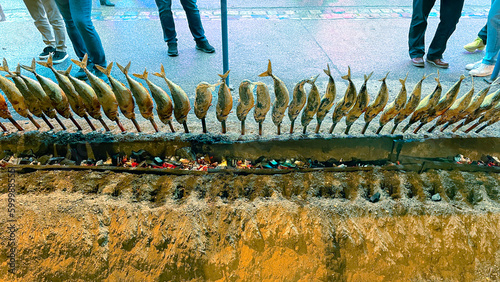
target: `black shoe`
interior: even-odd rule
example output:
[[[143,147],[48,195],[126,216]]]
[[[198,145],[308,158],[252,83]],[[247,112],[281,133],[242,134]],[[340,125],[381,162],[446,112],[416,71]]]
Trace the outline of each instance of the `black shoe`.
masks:
[[[177,43],[167,43],[168,47],[168,56],[178,56],[178,54]]]
[[[44,60],[48,59],[49,55],[52,53],[56,52],[56,50],[55,48],[51,46],[48,46],[44,48],[42,53],[39,54],[39,58],[40,60]]]
[[[201,41],[197,41],[196,45],[196,49],[206,53],[213,53],[215,52],[215,48],[209,44],[207,40],[203,40]]]
[[[55,51],[52,58],[53,64],[57,64],[61,63],[67,59],[68,58],[68,54],[66,52],[62,51]]]
[[[111,0],[100,0],[100,4],[103,6],[115,6],[115,4],[111,2],[109,1]]]

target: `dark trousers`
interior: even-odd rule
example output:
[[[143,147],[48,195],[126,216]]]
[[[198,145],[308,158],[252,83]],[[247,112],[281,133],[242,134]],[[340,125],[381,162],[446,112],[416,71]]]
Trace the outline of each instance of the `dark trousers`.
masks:
[[[478,36],[481,40],[482,38],[483,43],[486,44],[487,40],[487,24],[479,31]]]
[[[165,42],[177,42],[174,20],[171,8],[172,0],[155,0],[157,6],[159,11],[159,15],[164,37]],[[197,42],[201,41],[206,40],[198,8],[196,4],[196,0],[180,0],[182,6],[186,13],[189,28],[194,38]]]
[[[440,21],[428,51],[427,55],[427,59],[431,60],[442,59],[442,56],[446,48],[447,41],[456,28],[456,26],[460,18],[464,2],[464,0],[440,0]],[[431,10],[434,5],[436,0],[413,0],[413,10],[412,19],[409,32],[409,37],[408,41],[410,58],[423,57],[425,53],[425,45],[424,38],[427,25],[427,19]]]
[[[86,53],[88,54],[89,62],[106,68],[106,62],[104,50],[100,38],[91,21],[92,1],[90,0],[55,0],[56,3],[60,11],[65,23],[67,32],[73,45],[74,51],[81,61]]]

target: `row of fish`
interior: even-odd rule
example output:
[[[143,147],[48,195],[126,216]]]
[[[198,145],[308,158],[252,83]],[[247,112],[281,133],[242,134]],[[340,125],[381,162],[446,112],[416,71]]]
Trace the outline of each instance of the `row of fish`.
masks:
[[[99,121],[108,132],[109,130],[101,115],[101,106],[106,117],[117,123],[122,132],[126,131],[119,119],[118,107],[124,116],[132,121],[138,132],[142,131],[136,120],[134,109],[136,103],[143,118],[149,120],[157,133],[159,129],[154,120],[153,99],[156,103],[156,111],[160,120],[174,132],[172,121],[172,113],[179,124],[183,125],[185,133],[189,132],[186,120],[191,107],[188,97],[184,90],[166,77],[163,65],[160,72],[153,74],[164,79],[169,89],[172,98],[160,87],[149,80],[147,72],[132,75],[145,81],[149,90],[128,74],[130,63],[124,67],[115,63],[125,75],[129,88],[110,75],[114,63],[105,67],[95,66],[109,78],[109,84],[102,80],[87,69],[87,55],[81,61],[71,60],[85,71],[90,85],[70,75],[71,66],[65,71],[58,71],[53,68],[51,56],[47,61],[37,63],[52,70],[58,83],[36,73],[36,63],[34,58],[30,67],[17,65],[16,71],[11,71],[5,58],[0,70],[8,73],[5,77],[0,75],[0,87],[18,114],[29,119],[37,128],[41,128],[32,115],[41,118],[51,129],[55,129],[48,118],[56,120],[62,128],[66,129],[57,114],[69,119],[79,130],[83,130],[73,116],[72,112],[86,120],[92,130],[96,130],[89,116]],[[414,87],[407,101],[406,79],[400,79],[401,89],[393,102],[387,105],[389,94],[386,82],[388,74],[380,80],[382,84],[374,101],[371,104],[367,89],[367,82],[373,74],[365,75],[363,84],[358,92],[351,78],[350,68],[347,75],[341,78],[348,81],[348,86],[343,96],[333,108],[331,134],[340,120],[345,116],[346,128],[345,133],[348,134],[353,123],[364,113],[365,125],[361,132],[364,134],[372,120],[380,114],[378,134],[389,121],[394,121],[393,134],[401,122],[410,117],[408,124],[403,129],[403,133],[413,124],[420,122],[414,132],[418,132],[422,126],[436,119],[435,125],[429,129],[429,133],[442,124],[441,132],[452,124],[462,121],[453,131],[477,119],[477,123],[465,131],[468,132],[483,123],[476,133],[500,120],[500,90],[488,95],[489,90],[496,82],[483,89],[474,97],[474,83],[469,92],[457,99],[463,76],[441,97],[442,89],[439,79],[439,71],[436,79],[437,85],[432,93],[421,99],[422,82],[429,76],[424,76]],[[281,125],[287,109],[289,118],[291,122],[290,133],[293,133],[295,121],[300,114],[303,133],[307,133],[307,127],[316,115],[317,121],[315,132],[319,132],[322,122],[333,107],[336,94],[336,87],[329,66],[324,71],[328,77],[328,81],[325,93],[322,98],[315,83],[318,76],[299,81],[293,89],[291,102],[288,88],[272,71],[271,60],[266,71],[258,76],[273,78],[275,99],[271,111],[272,121],[277,127],[277,133],[281,135]],[[222,133],[226,133],[226,120],[233,107],[231,91],[225,81],[229,72],[221,76],[220,82],[213,84],[202,82],[197,85],[195,92],[194,113],[202,121],[203,133],[207,132],[205,119],[212,102],[213,93],[219,85],[216,109],[216,116],[222,127]],[[239,100],[236,110],[237,117],[241,122],[241,134],[245,134],[245,121],[249,112],[254,108],[254,118],[259,126],[259,134],[262,135],[262,126],[268,112],[271,108],[271,98],[266,83],[243,80],[239,87]],[[18,130],[24,130],[12,117],[4,97],[0,94],[0,117],[10,120]],[[36,80],[21,74],[21,68],[34,73]],[[310,84],[310,90],[306,91],[305,84]],[[0,122],[0,128],[7,130]]]

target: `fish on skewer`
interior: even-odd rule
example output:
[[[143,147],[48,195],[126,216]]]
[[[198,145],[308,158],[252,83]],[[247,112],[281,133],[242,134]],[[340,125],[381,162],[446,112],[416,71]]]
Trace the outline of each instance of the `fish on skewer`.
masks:
[[[433,92],[425,97],[418,105],[411,117],[407,125],[403,128],[402,132],[405,132],[410,126],[429,114],[434,108],[437,104],[441,96],[442,88],[439,79],[439,70],[438,73],[438,77],[434,79],[436,80],[437,84]]]
[[[439,130],[442,132],[448,127],[453,124],[463,119],[464,119],[471,114],[477,109],[478,109],[484,100],[488,93],[492,85],[488,85],[488,86],[484,88],[475,96],[467,107],[462,111],[456,115],[451,117],[450,120]]]
[[[359,117],[362,113],[366,111],[370,98],[367,89],[367,82],[371,76],[372,76],[373,72],[368,75],[368,76],[364,75],[364,82],[361,88],[357,97],[355,105],[352,108],[347,114],[346,117],[346,127],[345,134],[348,134],[350,129],[352,125]]]
[[[421,89],[423,81],[431,75],[430,73],[428,76],[424,75],[423,76],[421,80],[415,85],[410,96],[410,97],[405,105],[405,106],[398,114],[394,119],[394,125],[392,129],[391,134],[395,134],[394,133],[399,124],[414,112],[420,103],[421,97]]]
[[[0,67],[0,71],[5,71],[8,73],[7,77],[11,77],[14,82],[12,82],[6,78],[0,75],[0,88],[5,94],[16,112],[20,115],[27,118],[34,124],[37,129],[40,129],[41,127],[34,119],[28,110],[33,110],[33,114],[39,118],[43,113],[40,107],[37,106],[36,101],[31,100],[27,101],[21,91],[29,91],[25,83],[21,79],[10,72],[8,68],[7,62],[4,57],[3,62],[3,67]]]
[[[174,117],[179,123],[183,125],[185,133],[189,133],[189,129],[188,129],[186,120],[189,112],[191,108],[189,100],[184,90],[176,84],[170,80],[166,78],[166,75],[164,69],[163,64],[161,64],[161,73],[152,73],[155,75],[164,79],[170,91],[174,105]]]
[[[114,94],[111,87],[105,82],[103,80],[92,73],[87,69],[87,64],[88,56],[89,55],[85,54],[81,62],[73,59],[70,60],[74,63],[82,69],[83,69],[86,74],[89,81],[96,95],[98,100],[102,107],[105,114],[108,118],[116,123],[122,132],[126,131],[119,119],[118,114],[118,103]]]
[[[220,83],[214,84],[210,84],[206,82],[200,82],[197,86],[195,92],[195,96],[194,111],[196,116],[201,120],[202,124],[203,133],[207,133],[205,118],[209,108],[212,104],[213,92],[216,86],[220,85]]]
[[[254,97],[253,95],[254,85],[251,81],[247,80],[243,80],[240,84],[239,89],[239,99],[236,111],[237,117],[241,122],[241,134],[244,135],[245,133],[245,121],[248,113],[254,106]]]
[[[68,77],[54,69],[53,64],[52,58],[52,54],[50,54],[46,62],[36,62],[39,64],[50,69],[54,74],[59,85],[63,91],[65,93],[71,108],[77,115],[85,119],[93,131],[97,130],[91,122],[86,111],[85,106],[82,99],[77,92]]]
[[[70,73],[72,66],[70,65],[66,71],[60,71],[60,73],[66,76],[70,81],[73,85],[76,91],[82,99],[83,104],[84,103],[87,114],[93,118],[99,121],[106,131],[111,131],[107,125],[102,118],[101,110],[101,106],[99,102],[98,98],[94,90],[90,85],[85,82],[70,75]]]
[[[24,131],[24,130],[13,118],[9,110],[8,111],[8,106],[4,97],[1,93],[0,96],[0,117],[6,119],[7,119],[20,131]],[[2,130],[7,131],[7,130],[2,124]]]
[[[428,131],[428,133],[430,133],[437,127],[443,124],[447,123],[454,117],[462,114],[464,110],[468,107],[472,99],[474,92],[474,83],[473,76],[471,76],[472,82],[472,86],[470,90],[464,95],[458,99],[456,99],[452,106],[441,115],[439,117],[436,122]]]
[[[130,89],[134,97],[139,109],[141,114],[145,119],[150,121],[155,131],[156,132],[160,132],[154,120],[153,107],[153,103],[152,98],[149,92],[142,84],[135,80],[130,76],[128,75],[128,71],[132,62],[130,62],[124,67],[117,63],[116,64],[126,77]],[[133,74],[134,77],[142,78],[141,75]]]
[[[269,92],[268,88],[266,84],[262,82],[256,82],[256,103],[254,109],[254,120],[258,123],[259,127],[259,135],[262,135],[262,125],[269,110],[271,106],[271,101]]]
[[[21,65],[22,68],[29,71],[34,74],[36,78],[51,101],[53,106],[60,115],[71,120],[78,130],[82,130],[81,126],[77,122],[74,118],[70,109],[68,99],[66,95],[59,85],[48,78],[40,75],[36,73],[36,62],[33,58],[31,66]]]
[[[52,118],[56,120],[63,130],[66,130],[66,128],[57,115],[55,108],[54,108],[50,99],[43,89],[39,82],[36,80],[28,77],[21,74],[21,68],[19,63],[13,73],[16,77],[21,79],[25,84],[28,89],[27,95],[35,97],[39,103],[39,106],[43,112],[44,115],[40,116],[46,123],[52,131],[54,129],[53,125],[50,123],[46,117]]]
[[[152,96],[156,103],[156,110],[158,114],[160,120],[165,124],[169,125],[171,132],[176,132],[172,124],[173,105],[171,100],[167,93],[161,88],[153,83],[148,79],[148,73],[145,68],[143,75],[138,74],[134,74],[134,76],[145,80],[151,92]]]
[[[315,83],[319,75],[316,76],[306,81],[311,84],[311,88],[308,95],[307,102],[301,117],[301,123],[303,127],[303,134],[306,134],[307,127],[310,122],[316,114],[318,110],[320,103],[320,94],[318,89]]]
[[[273,79],[274,85],[275,100],[273,104],[272,111],[272,118],[273,122],[277,127],[277,134],[280,135],[281,133],[281,124],[286,110],[288,106],[289,100],[289,92],[284,82],[282,81],[272,73],[271,61],[269,59],[268,67],[267,71],[258,76],[263,77],[269,76]]]
[[[331,108],[333,106],[336,94],[336,88],[335,83],[330,70],[329,64],[327,64],[327,70],[324,70],[328,77],[329,78],[325,94],[324,95],[321,100],[316,116],[317,120],[317,124],[316,128],[315,133],[319,133],[320,127],[322,122]]]
[[[230,70],[229,70],[223,75],[218,74],[221,78],[221,85],[218,91],[218,100],[216,106],[216,112],[218,121],[221,122],[222,128],[222,133],[225,134],[226,132],[226,121],[227,117],[231,111],[233,104],[232,96],[229,88],[226,83],[226,79],[229,74]]]
[[[467,133],[474,129],[475,128],[479,125],[484,122],[487,122],[486,126],[488,126],[492,124],[497,122],[500,115],[500,103],[494,107],[484,113],[479,119],[476,124],[475,124],[470,127],[465,131],[463,132]],[[484,125],[483,127],[478,130],[477,132],[478,132],[482,131],[485,127]]]
[[[408,73],[407,72],[405,79],[399,79],[402,86],[395,100],[388,105],[382,113],[379,122],[379,127],[376,132],[378,135],[382,129],[386,124],[397,116],[404,108],[406,104],[407,96],[407,92],[405,83],[408,77]]]
[[[333,123],[329,131],[330,135],[332,133],[336,125],[349,111],[353,106],[356,100],[357,94],[356,88],[354,84],[351,79],[350,67],[348,67],[348,74],[341,78],[348,81],[348,86],[346,90],[343,98],[339,101],[335,107],[332,117],[332,121]]]
[[[106,69],[98,65],[95,65],[96,68],[108,77],[109,83],[114,94],[121,112],[126,118],[131,120],[135,127],[138,132],[141,132],[141,129],[138,123],[137,123],[134,110],[135,104],[134,100],[132,96],[132,92],[121,82],[111,76],[111,71],[114,63],[109,63]]]
[[[420,123],[418,127],[414,131],[415,135],[421,127],[431,121],[445,112],[450,108],[456,99],[457,95],[458,95],[461,83],[465,77],[463,74],[459,79],[447,92],[444,97],[440,99],[435,107],[426,115],[420,119]]]
[[[389,94],[386,82],[389,72],[388,72],[385,77],[378,81],[382,81],[382,84],[378,94],[376,98],[367,108],[364,115],[365,125],[361,133],[364,134],[370,123],[384,108],[386,105],[388,101]]]
[[[463,126],[466,125],[480,117],[482,114],[494,107],[500,102],[500,89],[498,89],[498,90],[491,94],[486,96],[481,104],[475,111],[468,115],[462,123],[455,127],[452,131],[454,132]],[[495,85],[499,83],[500,79],[499,77],[498,79],[493,82],[492,85]]]
[[[304,88],[305,84],[307,83],[309,79],[304,79],[300,81],[295,85],[295,86],[292,93],[292,100],[289,105],[288,108],[288,115],[291,122],[290,130],[290,134],[292,134],[293,133],[294,125],[296,119],[305,105],[307,100],[307,94]]]

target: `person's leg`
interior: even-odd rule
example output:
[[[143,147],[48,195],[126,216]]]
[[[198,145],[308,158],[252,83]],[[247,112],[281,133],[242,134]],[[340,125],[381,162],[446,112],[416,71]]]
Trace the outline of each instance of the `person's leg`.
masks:
[[[440,17],[440,23],[439,23],[435,34],[428,51],[427,58],[428,60],[433,61],[438,59],[442,59],[442,56],[446,48],[447,41],[456,28],[456,26],[460,18],[462,9],[463,8],[464,0],[441,0]]]
[[[55,46],[57,51],[66,52],[67,47],[65,43],[66,31],[64,21],[54,0],[41,0],[42,4],[45,9],[48,19],[53,29],[55,37]]]
[[[99,36],[91,20],[92,2],[91,0],[69,0],[69,7],[73,21],[80,34],[85,46],[88,53],[89,62],[99,65],[106,68],[106,62],[104,50]]]
[[[495,0],[492,4],[488,16],[488,20],[487,24],[488,26],[487,33],[488,43],[486,46],[486,50],[485,55],[483,59],[483,64],[492,65],[496,63],[498,55],[500,48],[500,39],[499,35],[500,29],[500,0]]]
[[[436,0],[413,0],[413,8],[411,24],[410,25],[408,42],[409,46],[409,54],[411,58],[423,57],[425,53],[425,49],[424,38],[427,25],[427,19],[430,12]]]
[[[67,32],[70,39],[72,43],[75,53],[80,60],[82,60],[84,56],[88,52],[83,39],[73,20],[70,8],[70,4],[69,0],[55,0],[55,1],[64,20],[66,27]]]
[[[47,46],[52,46],[55,50],[56,44],[55,39],[52,30],[52,28],[46,16],[46,12],[43,5],[41,0],[23,0],[33,20],[36,27],[41,34],[44,42]]]
[[[3,21],[7,20],[6,19],[6,18],[1,5],[0,6],[0,22]]]
[[[164,41],[168,43],[173,43],[177,42],[174,19],[171,9],[171,4],[172,4],[171,0],[155,0],[159,13],[160,21],[163,31]]]
[[[485,24],[483,28],[479,31],[478,36],[483,42],[486,46],[487,40],[487,24]]]
[[[185,10],[188,22],[189,28],[195,41],[199,42],[200,41],[206,40],[198,8],[196,4],[196,0],[180,0],[184,10]]]

